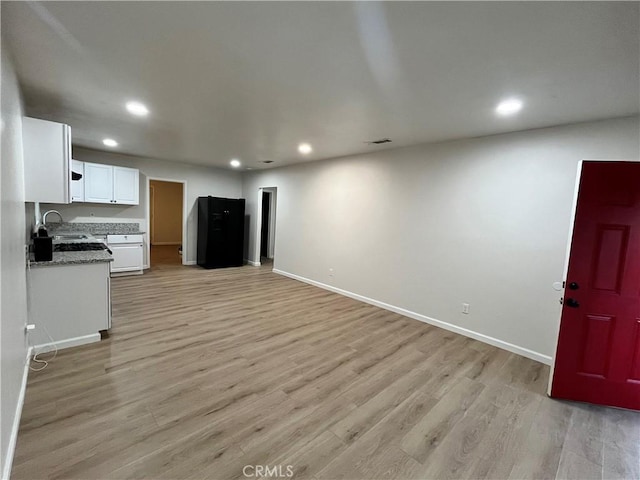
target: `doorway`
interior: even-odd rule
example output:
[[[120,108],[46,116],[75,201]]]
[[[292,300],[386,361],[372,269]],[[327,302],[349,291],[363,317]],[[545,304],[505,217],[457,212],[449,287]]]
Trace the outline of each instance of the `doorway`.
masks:
[[[267,191],[263,191],[262,200],[262,211],[261,242],[260,249],[261,263],[270,258],[269,255],[269,226],[270,216],[271,192]]]
[[[275,255],[275,236],[277,193],[277,187],[264,187],[259,189],[259,196],[256,231],[256,250],[254,262],[249,262],[255,266],[267,264],[268,265],[273,264]]]
[[[560,329],[551,387],[551,397],[640,410],[640,162],[608,162],[590,161],[583,162],[577,197],[574,225],[569,255]]]
[[[183,265],[185,256],[184,248],[185,224],[185,200],[186,186],[184,182],[161,179],[154,179],[148,178],[149,210],[149,243],[148,258],[150,267],[173,267]]]

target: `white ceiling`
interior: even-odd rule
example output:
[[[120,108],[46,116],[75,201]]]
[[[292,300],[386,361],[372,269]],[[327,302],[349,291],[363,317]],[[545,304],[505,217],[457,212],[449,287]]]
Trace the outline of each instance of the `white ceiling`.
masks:
[[[148,2],[2,2],[2,33],[12,50],[29,115],[71,124],[75,144],[104,150],[101,140],[109,136],[119,141],[118,152],[158,158],[228,167],[230,158],[240,158],[244,167],[262,168],[261,160],[274,160],[273,166],[382,149],[363,142],[384,137],[392,138],[391,147],[635,114],[640,111],[640,2],[476,2],[446,3],[224,2],[220,3]],[[493,110],[499,99],[514,95],[524,99],[525,109],[515,118],[497,118]],[[124,103],[132,98],[146,103],[152,112],[146,119],[133,117],[124,110]],[[304,157],[295,150],[301,140],[313,144],[314,154]]]

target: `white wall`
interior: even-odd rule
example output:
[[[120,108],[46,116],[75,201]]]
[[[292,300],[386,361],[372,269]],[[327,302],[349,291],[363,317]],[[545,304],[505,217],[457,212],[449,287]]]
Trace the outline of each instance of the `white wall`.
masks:
[[[11,61],[5,48],[1,50],[1,114],[2,122],[0,176],[1,188],[0,223],[0,327],[1,385],[0,454],[3,478],[8,476],[11,462],[21,406],[21,392],[23,385],[27,347],[25,332],[27,310],[26,301],[26,274],[24,248],[25,242],[24,171],[22,153],[22,109],[20,93]]]
[[[259,187],[278,187],[275,260],[274,268],[381,302],[484,335],[528,355],[548,362],[554,353],[560,312],[559,293],[551,288],[553,282],[562,280],[578,161],[582,159],[639,159],[640,146],[638,117],[528,131],[460,141],[412,147],[245,174],[242,194],[247,200],[247,213],[251,216],[249,258],[254,260]],[[462,302],[470,303],[470,315],[461,314]]]
[[[197,210],[196,201],[197,197],[206,195],[234,198],[241,198],[241,176],[239,172],[221,169],[118,154],[74,147],[73,156],[76,160],[136,168],[140,170],[140,204],[136,206],[118,206],[102,204],[80,203],[65,205],[41,204],[42,212],[54,208],[61,212],[65,221],[96,222],[121,222],[132,221],[139,222],[144,231],[148,231],[147,219],[148,215],[147,200],[147,177],[169,180],[186,181],[187,197],[187,261],[196,262],[197,226]],[[145,266],[147,263],[145,248]]]

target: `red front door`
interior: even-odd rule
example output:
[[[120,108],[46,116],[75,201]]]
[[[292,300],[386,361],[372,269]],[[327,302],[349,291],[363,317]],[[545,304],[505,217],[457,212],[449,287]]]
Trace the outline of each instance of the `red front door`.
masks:
[[[584,162],[580,184],[575,221],[551,393],[553,397],[640,410],[640,164],[631,162]]]

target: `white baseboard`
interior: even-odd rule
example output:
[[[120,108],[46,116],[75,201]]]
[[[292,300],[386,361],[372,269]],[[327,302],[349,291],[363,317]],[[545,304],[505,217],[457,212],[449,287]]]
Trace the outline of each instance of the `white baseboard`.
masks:
[[[101,337],[99,333],[92,334],[79,337],[76,337],[59,341],[46,343],[34,346],[33,349],[36,350],[36,349],[41,353],[52,350],[54,346],[59,350],[76,346],[97,342],[101,340]]]
[[[452,332],[466,336],[514,353],[551,366],[551,357],[532,350],[509,343],[496,338],[442,321],[367,297],[345,290],[277,269],[272,272],[312,285],[370,304],[419,321],[439,327]]]
[[[25,397],[31,356],[33,347],[28,347],[27,352],[22,381],[15,413],[5,458],[5,464],[3,467],[2,476],[2,480],[9,480],[10,477],[17,439],[20,423]]]
[[[247,260],[247,263],[250,265],[254,266],[258,267],[256,266],[261,266],[261,262],[256,262],[251,260]]]
[[[183,265],[196,265],[197,263],[197,261],[195,260],[187,260],[189,261],[185,261],[184,260]]]
[[[144,265],[142,270],[137,270],[118,272],[111,272],[110,276],[113,278],[121,277],[125,276],[129,276],[142,275],[144,272]]]

